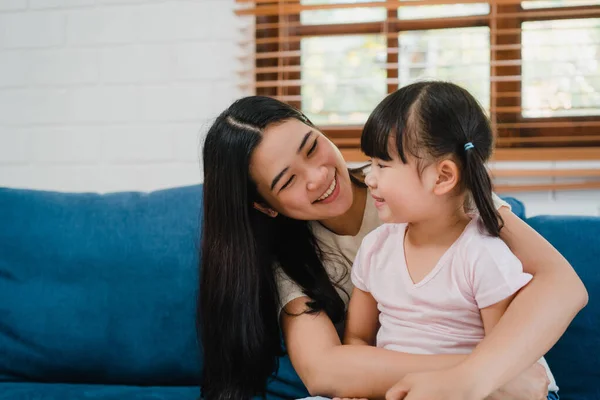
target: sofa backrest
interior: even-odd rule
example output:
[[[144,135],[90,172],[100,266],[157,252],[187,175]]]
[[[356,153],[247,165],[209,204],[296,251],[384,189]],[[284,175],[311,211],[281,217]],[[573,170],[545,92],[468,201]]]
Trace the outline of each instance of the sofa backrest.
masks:
[[[536,216],[526,221],[551,243],[571,264],[586,286],[589,296],[588,305],[579,313],[558,342],[549,352],[546,357],[560,388],[560,396],[562,400],[600,400],[600,297],[600,228],[600,217],[560,216]]]
[[[144,384],[197,384],[201,365],[195,331],[195,303],[197,288],[198,243],[202,194],[200,185],[150,193],[76,194],[8,189],[0,189],[0,355],[0,380],[20,381],[85,382]]]

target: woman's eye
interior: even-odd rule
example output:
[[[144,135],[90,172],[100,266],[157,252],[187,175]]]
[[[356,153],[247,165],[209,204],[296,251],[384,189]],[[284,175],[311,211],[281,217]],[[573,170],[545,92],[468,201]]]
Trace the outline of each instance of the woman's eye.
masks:
[[[386,168],[387,166],[380,163],[377,163],[377,166],[380,168]]]
[[[317,139],[315,139],[315,140],[310,148],[307,153],[307,156],[310,156],[316,150],[317,146]]]
[[[290,186],[294,179],[295,175],[294,175],[281,187],[280,191],[281,191]]]

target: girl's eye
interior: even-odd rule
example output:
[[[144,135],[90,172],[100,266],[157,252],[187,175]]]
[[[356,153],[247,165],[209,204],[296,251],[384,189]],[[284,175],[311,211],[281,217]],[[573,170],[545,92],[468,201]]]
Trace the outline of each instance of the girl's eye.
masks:
[[[378,159],[371,159],[371,166],[377,166],[379,168],[386,168],[387,166],[382,164]]]
[[[293,181],[295,177],[295,175],[294,175],[281,187],[280,191],[281,191],[290,186]]]
[[[375,158],[371,158],[371,168],[375,167],[374,166],[378,168],[385,168],[388,166],[382,164],[379,159]]]
[[[319,139],[315,139],[315,140],[310,148],[307,153],[307,156],[310,156],[316,150],[317,146],[317,140]]]

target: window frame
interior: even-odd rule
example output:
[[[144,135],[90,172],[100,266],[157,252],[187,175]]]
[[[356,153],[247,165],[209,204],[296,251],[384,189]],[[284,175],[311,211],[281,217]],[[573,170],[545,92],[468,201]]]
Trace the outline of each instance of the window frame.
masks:
[[[523,9],[520,3],[499,5],[489,0],[490,14],[459,17],[401,20],[397,19],[397,9],[388,9],[384,21],[343,24],[311,25],[301,25],[299,13],[282,15],[256,16],[256,52],[290,52],[291,56],[261,59],[256,58],[256,67],[277,67],[277,72],[255,74],[256,94],[277,97],[302,110],[301,85],[260,87],[260,83],[276,80],[288,80],[301,81],[301,66],[300,49],[301,39],[311,37],[369,34],[385,34],[388,48],[397,48],[399,33],[406,31],[475,27],[488,27],[490,31],[490,76],[495,78],[490,79],[490,117],[497,136],[494,160],[531,160],[600,159],[600,116],[542,117],[523,117],[520,110],[522,99],[521,80],[502,79],[502,77],[521,76],[521,48],[522,26],[523,22],[569,19],[600,18],[600,5]],[[348,161],[363,161],[364,157],[359,150],[362,125],[320,125],[320,129],[341,149]],[[399,78],[398,54],[388,50],[386,64],[387,78]],[[281,7],[300,4],[300,0],[274,0],[272,4],[277,4]],[[391,93],[399,88],[396,83],[387,83],[387,94]],[[518,93],[518,96],[500,97],[498,93]],[[273,28],[264,28],[265,24],[272,24]]]

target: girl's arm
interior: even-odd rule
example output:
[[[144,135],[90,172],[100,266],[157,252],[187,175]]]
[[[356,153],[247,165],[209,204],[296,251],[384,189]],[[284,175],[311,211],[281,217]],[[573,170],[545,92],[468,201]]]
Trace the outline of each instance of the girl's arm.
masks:
[[[349,304],[348,308],[344,338],[344,344],[351,345],[365,345],[374,346],[376,342],[376,338],[378,326],[378,320],[379,312],[377,307],[377,303],[370,293],[354,288]]]
[[[406,374],[411,372],[428,371],[449,368],[464,360],[464,355],[412,355],[364,345],[342,345],[334,326],[325,313],[294,315],[288,314],[299,314],[306,310],[307,297],[301,297],[288,303],[281,315],[281,324],[288,353],[296,371],[311,394],[324,396],[382,398],[390,387]]]
[[[487,337],[500,320],[503,315],[513,299],[515,295],[501,301],[488,307],[481,309],[480,311],[485,333]]]

